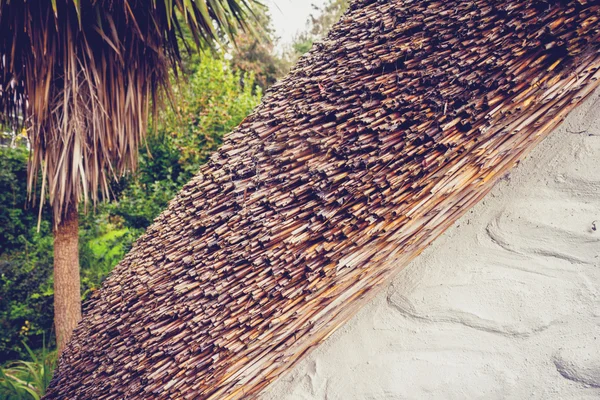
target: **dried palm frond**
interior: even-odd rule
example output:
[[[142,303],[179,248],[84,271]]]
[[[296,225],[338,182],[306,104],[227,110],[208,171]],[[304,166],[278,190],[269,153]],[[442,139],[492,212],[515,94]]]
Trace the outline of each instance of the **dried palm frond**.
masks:
[[[29,176],[29,191],[33,189],[41,172],[41,204],[47,194],[54,211],[55,223],[60,221],[61,215],[70,205],[109,197],[109,181],[136,167],[138,149],[145,135],[150,104],[159,105],[161,89],[169,89],[169,68],[178,66],[181,59],[178,37],[181,32],[180,20],[189,25],[196,46],[215,43],[221,39],[234,36],[239,28],[246,29],[252,0],[166,0],[162,1],[118,0],[0,0],[0,122],[17,123],[24,115],[32,146]]]

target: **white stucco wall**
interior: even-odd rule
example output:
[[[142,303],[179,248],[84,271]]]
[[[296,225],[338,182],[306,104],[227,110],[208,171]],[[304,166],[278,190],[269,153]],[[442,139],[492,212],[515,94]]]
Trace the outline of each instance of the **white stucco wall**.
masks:
[[[566,121],[541,144],[482,201],[462,218],[409,266],[354,318],[266,391],[262,400],[329,399],[600,399],[600,90],[570,115]]]

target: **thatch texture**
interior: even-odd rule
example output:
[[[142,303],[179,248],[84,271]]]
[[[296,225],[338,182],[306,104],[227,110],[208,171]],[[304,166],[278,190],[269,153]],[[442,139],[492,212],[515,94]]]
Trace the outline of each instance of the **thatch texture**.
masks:
[[[496,180],[557,125],[574,106],[596,87],[600,76],[599,1],[384,1],[358,0],[325,41],[315,46],[290,75],[275,86],[255,112],[227,137],[224,144],[156,221],[87,305],[86,315],[62,357],[48,398],[162,398],[209,399],[251,398],[348,319],[373,292],[488,192]]]

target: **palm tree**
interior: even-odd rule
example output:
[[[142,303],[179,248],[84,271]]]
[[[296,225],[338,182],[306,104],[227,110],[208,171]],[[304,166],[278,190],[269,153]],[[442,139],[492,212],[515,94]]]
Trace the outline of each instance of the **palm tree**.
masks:
[[[144,140],[149,113],[154,112],[170,88],[169,70],[180,66],[182,46],[189,50],[191,46],[182,37],[182,28],[188,26],[197,47],[211,45],[217,41],[233,37],[238,29],[247,29],[253,0],[38,0],[0,0],[0,122],[18,126],[24,118],[32,149],[29,164],[28,186],[32,199],[38,198],[40,205],[47,199],[52,208],[54,223],[54,251],[55,325],[58,348],[62,349],[81,317],[78,247],[78,205],[94,204],[110,196],[110,181],[136,168],[138,149]],[[36,186],[41,188],[37,195],[32,191]]]

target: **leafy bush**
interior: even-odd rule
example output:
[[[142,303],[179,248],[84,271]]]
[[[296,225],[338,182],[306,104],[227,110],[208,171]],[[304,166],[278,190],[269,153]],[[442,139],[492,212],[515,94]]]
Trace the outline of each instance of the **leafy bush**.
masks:
[[[45,344],[43,344],[39,357],[24,343],[23,343],[32,361],[16,361],[6,368],[0,368],[0,398],[8,400],[39,400],[45,393],[50,383],[54,369],[56,365],[56,352],[49,352]]]
[[[201,164],[205,163],[210,155],[221,144],[223,136],[237,126],[251,111],[260,101],[262,94],[259,88],[255,87],[253,75],[247,74],[242,81],[239,73],[234,73],[224,59],[204,58],[186,85],[181,86],[176,100],[177,110],[166,112],[164,123],[158,127],[158,137],[168,136],[172,139],[164,141],[167,146],[173,144],[180,155],[178,163],[184,173],[177,180],[182,184],[188,181],[197,171]]]
[[[0,250],[0,254],[27,245],[30,240],[37,222],[37,209],[27,208],[27,165],[28,151],[24,148],[0,148]]]
[[[26,355],[25,349],[21,345],[21,341],[26,340],[34,347],[41,346],[43,333],[50,330],[52,326],[52,306],[53,296],[51,276],[53,257],[52,248],[51,225],[47,220],[42,220],[39,233],[37,229],[38,211],[37,207],[27,207],[27,164],[28,151],[24,148],[0,148],[0,361]]]
[[[91,292],[98,289],[103,281],[117,264],[130,249],[134,240],[138,237],[141,231],[124,226],[122,219],[113,217],[108,213],[105,205],[95,212],[85,215],[80,215],[80,259],[82,294],[84,301]]]
[[[52,329],[53,311],[53,294],[51,274],[52,260],[42,259],[35,255],[33,261],[24,259],[32,254],[18,253],[13,259],[0,261],[0,350],[1,360],[5,360],[24,356],[23,347],[19,344],[26,339],[33,347],[39,347],[44,333]],[[39,243],[40,247],[34,252],[46,258],[52,252],[45,247],[51,246],[51,238],[47,238],[46,243]]]

